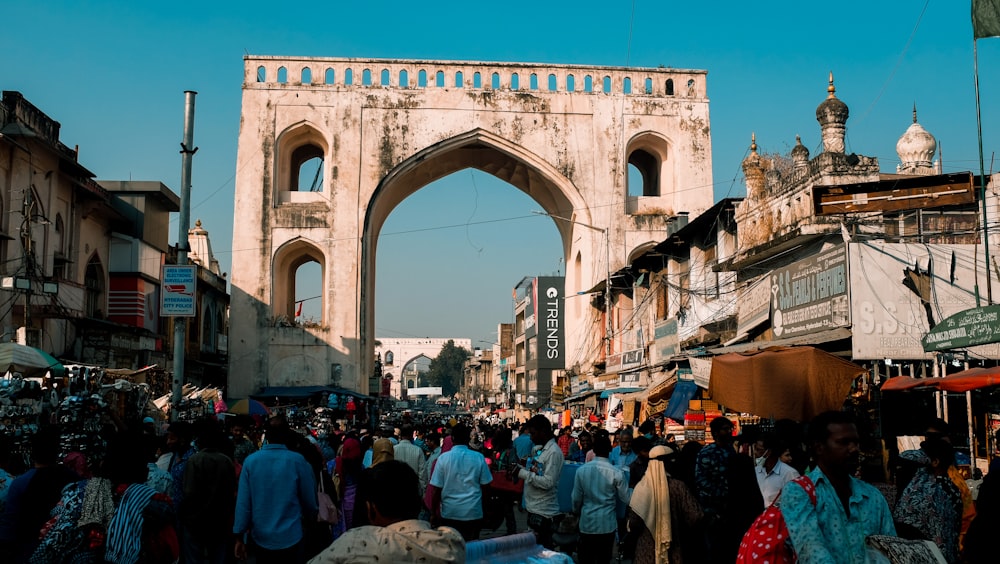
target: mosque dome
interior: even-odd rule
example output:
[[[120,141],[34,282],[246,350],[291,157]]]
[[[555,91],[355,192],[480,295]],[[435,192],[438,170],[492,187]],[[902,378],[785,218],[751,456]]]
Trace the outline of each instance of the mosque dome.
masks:
[[[845,148],[846,122],[849,116],[848,106],[836,97],[835,92],[833,73],[829,75],[828,97],[817,107],[816,117],[820,125],[824,152],[844,154]]]
[[[831,124],[845,124],[849,116],[849,110],[847,105],[842,101],[836,97],[833,73],[829,74],[828,97],[816,108],[816,117],[822,127]]]
[[[936,138],[917,122],[917,113],[914,105],[913,114],[913,122],[899,139],[896,145],[896,151],[901,162],[900,171],[932,167],[932,160],[937,147]]]

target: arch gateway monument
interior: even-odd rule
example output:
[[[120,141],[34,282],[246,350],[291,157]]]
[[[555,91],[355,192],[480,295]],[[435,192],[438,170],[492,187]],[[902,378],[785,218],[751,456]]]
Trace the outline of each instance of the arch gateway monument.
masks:
[[[567,296],[596,287],[638,253],[665,239],[667,218],[685,212],[696,215],[713,205],[711,143],[705,71],[507,63],[246,56],[237,164],[232,269],[229,394],[242,397],[267,386],[338,385],[366,393],[374,362],[375,267],[378,237],[386,217],[404,199],[437,178],[471,167],[494,175],[532,197],[555,220],[565,254]],[[585,367],[604,355],[602,315],[584,299],[566,301],[566,355]],[[306,324],[295,323],[294,282],[298,266],[318,262],[322,276],[322,319]]]

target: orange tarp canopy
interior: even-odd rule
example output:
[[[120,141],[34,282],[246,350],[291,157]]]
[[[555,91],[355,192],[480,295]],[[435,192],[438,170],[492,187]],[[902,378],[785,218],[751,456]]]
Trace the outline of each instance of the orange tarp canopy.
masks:
[[[940,378],[928,378],[918,379],[902,376],[891,378],[882,385],[882,391],[895,391],[918,388],[951,392],[964,392],[994,386],[1000,386],[1000,366],[991,368],[974,368]]]
[[[841,409],[856,378],[867,372],[865,368],[813,347],[773,347],[750,353],[732,353],[714,357],[712,366],[709,393],[713,400],[735,411],[751,413],[758,416],[805,421],[824,411]]]

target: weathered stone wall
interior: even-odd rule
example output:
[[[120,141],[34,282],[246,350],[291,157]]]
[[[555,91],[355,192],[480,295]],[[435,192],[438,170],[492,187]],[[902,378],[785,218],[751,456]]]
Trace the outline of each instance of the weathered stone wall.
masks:
[[[580,289],[567,287],[568,294],[591,287],[610,270],[622,267],[633,249],[664,238],[666,214],[684,211],[697,215],[712,205],[711,148],[705,71],[491,63],[259,57],[245,57],[245,78],[237,166],[233,269],[230,394],[245,395],[264,385],[328,383],[336,364],[342,385],[364,391],[373,364],[375,252],[379,230],[396,205],[429,182],[470,166],[491,173],[528,194],[548,213],[597,228],[556,220],[567,258],[567,281],[579,280]],[[288,326],[288,273],[301,255],[319,261],[324,270],[323,322],[317,327]],[[627,149],[638,138],[642,149],[661,155],[659,196],[629,197],[626,189]],[[325,158],[323,193],[290,191],[289,154],[306,141]],[[584,323],[589,305],[580,299],[568,306],[567,324]],[[566,334],[586,335],[587,330],[570,331]],[[608,249],[601,230],[608,228]],[[580,343],[567,342],[569,353]]]

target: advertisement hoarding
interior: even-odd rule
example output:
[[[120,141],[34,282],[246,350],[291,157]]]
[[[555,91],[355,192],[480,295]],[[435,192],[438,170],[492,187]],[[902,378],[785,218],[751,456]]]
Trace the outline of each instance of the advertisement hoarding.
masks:
[[[565,369],[565,314],[564,277],[537,277],[531,292],[534,296],[535,318],[535,323],[537,335],[537,367],[541,369]]]
[[[772,327],[776,338],[785,338],[828,330],[850,325],[850,310],[847,292],[848,282],[846,246],[840,245],[776,270],[770,275],[771,307]]]
[[[894,359],[915,360],[932,358],[933,353],[924,351],[922,340],[930,330],[931,321],[936,326],[951,316],[975,307],[976,270],[973,266],[977,261],[974,245],[954,244],[919,244],[866,242],[850,244],[850,258],[851,302],[853,323],[852,334],[852,351],[855,360]],[[920,271],[929,285],[931,301],[926,305],[904,282],[907,269]],[[994,359],[1000,358],[1000,345],[988,344],[968,348],[977,356]],[[979,268],[979,288],[986,288],[985,274]],[[979,248],[978,264],[984,264],[984,252]]]

